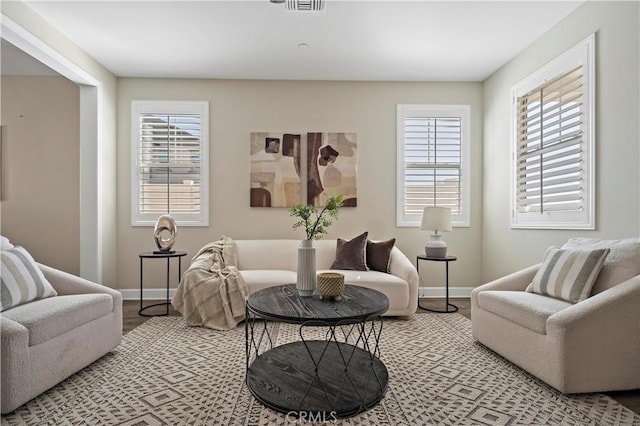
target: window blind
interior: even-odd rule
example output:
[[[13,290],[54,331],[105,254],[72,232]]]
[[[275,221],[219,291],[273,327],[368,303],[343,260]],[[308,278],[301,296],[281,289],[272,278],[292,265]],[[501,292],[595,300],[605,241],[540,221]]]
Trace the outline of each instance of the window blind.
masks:
[[[139,167],[139,213],[144,214],[158,214],[167,213],[179,215],[199,215],[201,210],[201,186],[202,130],[201,116],[196,114],[139,113],[138,163]]]
[[[584,152],[583,129],[583,66],[578,66],[532,90],[517,99],[518,108],[517,117],[517,208],[519,213],[562,211],[582,211],[585,188],[583,152]]]
[[[454,215],[461,213],[462,188],[461,183],[462,179],[462,119],[458,117],[405,117],[403,121],[404,135],[404,214],[412,214],[421,215],[424,206],[436,206],[449,207]]]

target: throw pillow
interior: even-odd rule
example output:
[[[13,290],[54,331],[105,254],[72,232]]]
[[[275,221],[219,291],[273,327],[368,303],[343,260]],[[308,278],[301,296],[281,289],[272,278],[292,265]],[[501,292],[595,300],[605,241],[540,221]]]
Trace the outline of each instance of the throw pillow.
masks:
[[[367,271],[366,256],[366,247],[368,235],[368,231],[350,240],[337,239],[336,257],[330,269],[355,270]]]
[[[16,246],[8,250],[0,251],[0,262],[2,269],[2,273],[0,279],[0,312],[15,306],[35,300],[57,295],[56,291],[46,279],[34,260],[28,252],[22,247]]]
[[[391,252],[395,243],[395,238],[386,241],[374,242],[370,240],[367,240],[366,251],[366,261],[368,269],[388,273],[389,271]]]
[[[546,251],[544,260],[526,291],[545,295],[575,303],[587,299],[610,249],[580,250],[568,250],[551,247]]]

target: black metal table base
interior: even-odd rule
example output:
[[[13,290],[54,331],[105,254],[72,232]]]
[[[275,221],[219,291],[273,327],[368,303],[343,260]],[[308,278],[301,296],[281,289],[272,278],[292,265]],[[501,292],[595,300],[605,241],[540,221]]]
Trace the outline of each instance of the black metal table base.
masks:
[[[161,316],[169,316],[169,307],[171,304],[169,295],[170,283],[170,262],[171,258],[178,258],[178,268],[177,281],[180,282],[181,276],[181,265],[182,257],[186,256],[186,252],[176,251],[171,251],[169,252],[153,252],[141,253],[139,254],[140,280],[139,282],[140,286],[140,307],[138,311],[138,315],[146,317]],[[147,306],[143,306],[144,299],[143,286],[144,277],[143,276],[143,259],[166,259],[166,297],[164,302],[151,304]],[[157,314],[145,313],[145,311],[149,308],[166,305],[166,312]]]
[[[162,303],[157,303],[146,306],[142,308],[137,313],[141,316],[147,317],[162,316],[168,316],[169,314],[169,306],[172,304],[169,302],[160,302]],[[166,313],[150,314],[144,313],[144,311],[150,308],[158,306],[165,306],[166,304]]]
[[[416,261],[416,268],[419,276],[419,270],[420,260],[434,261],[439,262],[445,262],[445,310],[425,308],[420,305],[420,297],[417,304],[418,308],[420,308],[430,312],[439,313],[452,313],[457,312],[459,308],[455,305],[449,303],[449,262],[458,260],[456,256],[448,256],[440,258],[435,258],[429,257],[422,255],[418,255]],[[448,309],[451,307],[453,309]]]
[[[246,383],[254,397],[267,407],[295,417],[302,416],[334,420],[353,416],[369,409],[378,404],[385,394],[388,386],[388,372],[384,364],[379,358],[379,342],[382,329],[382,317],[377,314],[361,322],[331,323],[320,320],[311,320],[301,324],[298,334],[301,340],[277,346],[274,340],[279,324],[255,314],[247,308],[247,317],[245,321],[246,353]]]
[[[345,343],[318,341],[289,343],[272,349],[256,358],[247,372],[247,384],[253,395],[266,406],[278,411],[298,416],[302,413],[312,413],[324,419],[350,417],[375,406],[382,398],[387,388],[388,376],[387,369],[381,361],[365,350]],[[309,361],[310,354],[315,354],[320,358],[317,365]],[[342,359],[349,359],[350,365],[347,369],[342,364]],[[288,367],[284,371],[277,368],[284,365]]]
[[[455,305],[450,303],[446,303],[446,305],[445,310],[434,309],[426,308],[420,305],[420,299],[418,299],[418,307],[422,309],[430,312],[439,313],[453,313],[458,311],[460,309]],[[451,307],[453,309],[448,309]]]

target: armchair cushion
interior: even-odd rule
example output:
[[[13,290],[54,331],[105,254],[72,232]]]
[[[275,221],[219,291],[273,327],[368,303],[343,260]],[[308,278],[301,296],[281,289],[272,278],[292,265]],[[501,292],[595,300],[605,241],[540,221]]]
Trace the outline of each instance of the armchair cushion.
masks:
[[[2,272],[0,280],[1,311],[35,300],[41,299],[57,295],[56,291],[46,279],[34,260],[28,252],[22,247],[18,246],[0,252],[0,262],[2,266]]]
[[[579,249],[583,250],[607,248],[611,250],[604,263],[601,271],[592,290],[592,295],[600,293],[634,277],[640,275],[640,238],[634,238],[615,240],[607,240],[587,238],[571,238],[561,247],[564,249]]]
[[[546,334],[546,323],[548,318],[552,315],[572,305],[571,303],[562,300],[528,292],[518,291],[483,291],[478,294],[478,306],[482,309],[541,334]]]
[[[588,297],[601,269],[605,259],[609,252],[609,248],[589,250],[575,250],[559,249],[555,247],[550,247],[545,254],[545,258],[527,291],[560,299],[575,303],[584,300]]]
[[[22,325],[29,331],[29,346],[34,346],[56,337],[93,320],[112,313],[114,301],[109,294],[83,294],[81,295],[59,296],[58,297],[39,300],[19,306],[2,313],[4,317]]]

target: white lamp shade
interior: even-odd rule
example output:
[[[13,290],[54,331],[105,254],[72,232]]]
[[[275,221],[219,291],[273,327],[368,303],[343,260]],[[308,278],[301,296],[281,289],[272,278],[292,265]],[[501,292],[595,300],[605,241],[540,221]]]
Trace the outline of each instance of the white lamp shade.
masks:
[[[423,211],[421,230],[452,231],[451,216],[451,209],[444,207],[432,207],[425,207]]]

